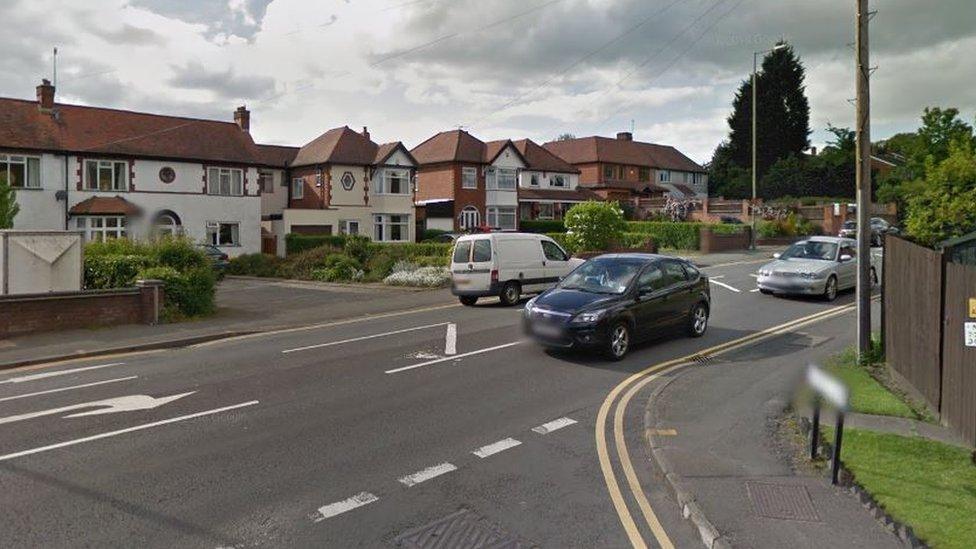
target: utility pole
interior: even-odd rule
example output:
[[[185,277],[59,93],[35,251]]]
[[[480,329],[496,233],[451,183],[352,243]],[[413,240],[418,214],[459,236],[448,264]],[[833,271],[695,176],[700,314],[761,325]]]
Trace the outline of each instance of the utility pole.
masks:
[[[856,98],[857,136],[856,157],[857,246],[857,277],[856,300],[857,322],[857,341],[858,359],[864,357],[871,347],[871,248],[870,206],[871,200],[871,164],[870,109],[869,21],[871,16],[868,9],[868,0],[857,0],[856,27]]]

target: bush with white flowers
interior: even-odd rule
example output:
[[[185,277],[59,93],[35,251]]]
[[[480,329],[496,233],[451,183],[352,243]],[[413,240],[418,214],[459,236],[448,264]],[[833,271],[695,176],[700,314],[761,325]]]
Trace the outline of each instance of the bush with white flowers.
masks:
[[[449,269],[442,267],[422,267],[411,270],[405,269],[397,271],[394,267],[394,272],[384,279],[384,284],[398,286],[427,287],[433,288],[446,286],[450,283],[451,277]]]

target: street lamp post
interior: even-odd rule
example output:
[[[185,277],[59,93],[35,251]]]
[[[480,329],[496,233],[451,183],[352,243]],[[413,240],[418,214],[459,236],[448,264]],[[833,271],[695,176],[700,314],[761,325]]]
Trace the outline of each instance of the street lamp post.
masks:
[[[757,111],[758,61],[759,56],[778,51],[787,47],[786,43],[781,43],[768,50],[754,52],[754,61],[752,75],[752,91],[751,112],[752,132],[752,167],[751,172],[752,180],[751,237],[750,248],[755,250],[756,246],[756,211],[757,189]]]

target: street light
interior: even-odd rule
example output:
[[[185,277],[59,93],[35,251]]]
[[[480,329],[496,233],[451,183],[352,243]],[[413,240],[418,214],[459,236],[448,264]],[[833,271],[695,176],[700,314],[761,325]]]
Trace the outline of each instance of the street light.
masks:
[[[755,250],[756,246],[756,215],[757,185],[757,92],[758,79],[757,77],[758,65],[758,56],[779,51],[788,47],[786,43],[781,43],[768,50],[754,52],[754,60],[752,76],[752,188],[752,224],[750,248]]]

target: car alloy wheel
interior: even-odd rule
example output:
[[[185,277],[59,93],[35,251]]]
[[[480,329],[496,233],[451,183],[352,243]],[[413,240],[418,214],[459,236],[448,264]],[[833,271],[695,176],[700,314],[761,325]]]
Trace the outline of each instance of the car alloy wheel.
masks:
[[[825,286],[824,297],[826,301],[833,301],[837,296],[837,279],[833,275],[828,278]]]
[[[520,296],[520,288],[518,283],[514,282],[507,282],[503,288],[501,294],[501,300],[504,305],[510,306],[518,303]]]
[[[629,330],[626,324],[621,322],[612,327],[609,334],[608,351],[608,355],[614,360],[620,360],[625,356],[629,348]]]
[[[703,335],[707,329],[708,319],[708,313],[706,307],[701,304],[697,304],[693,310],[690,317],[691,323],[690,330],[692,337],[699,337]]]

